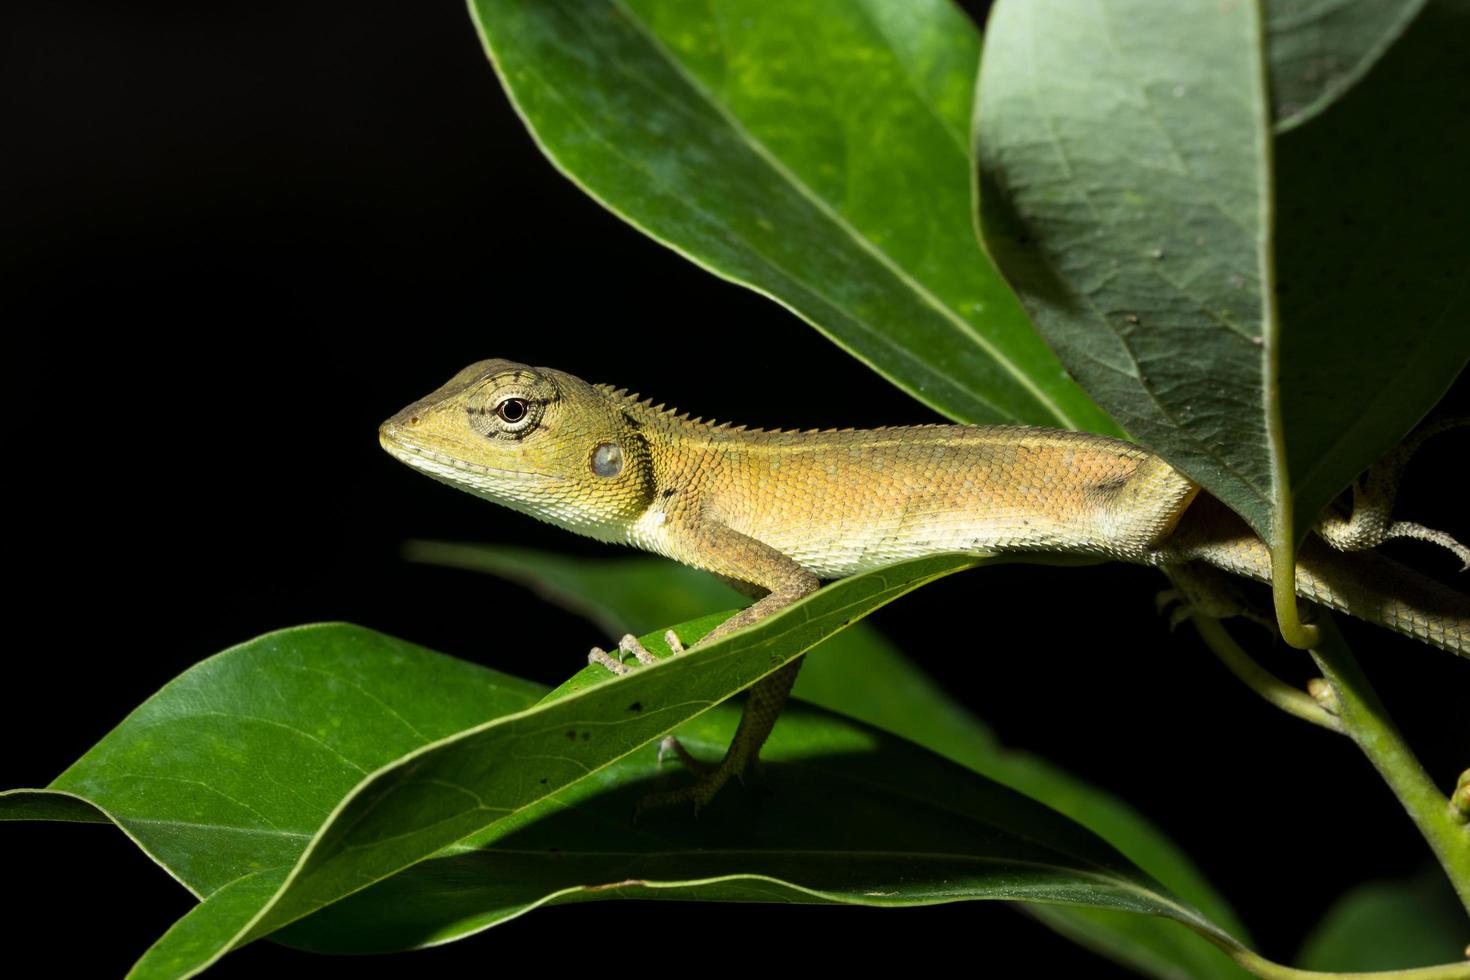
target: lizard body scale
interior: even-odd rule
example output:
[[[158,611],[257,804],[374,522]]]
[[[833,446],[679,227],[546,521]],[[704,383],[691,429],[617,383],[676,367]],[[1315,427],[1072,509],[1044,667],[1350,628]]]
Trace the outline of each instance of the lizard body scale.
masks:
[[[705,643],[768,615],[815,590],[820,580],[843,577],[907,558],[949,552],[1054,555],[1155,565],[1176,574],[1201,565],[1260,582],[1270,582],[1271,556],[1243,521],[1160,458],[1134,445],[1104,436],[1031,427],[943,425],[797,432],[710,424],[559,371],[494,360],[478,362],[382,424],[379,441],[393,456],[434,478],[583,535],[637,547],[719,575],[758,599],[706,637]],[[1371,551],[1344,552],[1311,535],[1298,554],[1298,595],[1470,657],[1470,598]],[[690,790],[666,795],[702,804],[756,756],[795,678],[798,660],[757,683],[727,758]],[[1377,544],[1384,532],[1358,542],[1335,526],[1325,536],[1339,547]]]

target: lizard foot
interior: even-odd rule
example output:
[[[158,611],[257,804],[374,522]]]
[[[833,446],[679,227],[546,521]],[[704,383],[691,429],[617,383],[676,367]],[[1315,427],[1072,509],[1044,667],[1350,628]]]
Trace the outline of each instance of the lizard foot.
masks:
[[[1167,566],[1166,571],[1173,586],[1156,594],[1155,609],[1161,615],[1168,611],[1170,633],[1196,613],[1217,619],[1241,618],[1264,627],[1272,636],[1276,635],[1275,619],[1257,610],[1222,572],[1196,562]]]
[[[1331,546],[1342,551],[1360,551],[1376,547],[1391,539],[1413,539],[1436,545],[1451,552],[1461,564],[1461,572],[1470,571],[1470,548],[1445,532],[1413,522],[1392,520],[1392,511],[1403,470],[1422,444],[1431,437],[1453,429],[1470,427],[1470,417],[1452,417],[1441,419],[1423,426],[1361,475],[1351,486],[1351,505],[1346,516],[1329,508],[1315,527],[1316,533]]]
[[[1156,614],[1161,616],[1168,612],[1168,629],[1171,634],[1175,632],[1179,626],[1188,620],[1193,610],[1184,592],[1175,588],[1162,590],[1155,595],[1154,604]]]
[[[728,779],[730,774],[723,763],[719,766],[710,765],[696,758],[672,734],[661,741],[657,759],[661,766],[667,755],[672,754],[688,769],[700,777],[697,782],[680,790],[651,794],[640,800],[635,811],[635,817],[647,809],[689,802],[694,804],[696,812],[711,800]],[[634,635],[628,633],[619,641],[617,657],[598,647],[592,648],[588,656],[589,664],[601,665],[617,675],[627,675],[640,667],[658,662],[659,658],[648,651]],[[673,655],[682,654],[686,649],[673,630],[667,630],[663,636]],[[636,663],[625,663],[623,657],[631,653]]]
[[[695,782],[679,789],[648,794],[639,800],[635,808],[634,820],[649,810],[691,803],[696,814],[716,796],[732,775],[739,777],[745,767],[746,760],[732,750],[719,765],[712,766],[695,759],[673,737],[669,737],[660,745],[660,759],[670,745],[685,765],[701,775]]]
[[[618,656],[614,657],[599,647],[593,647],[588,655],[588,663],[602,666],[619,675],[627,674],[641,666],[657,663],[660,658],[648,651],[633,634],[627,634],[618,643]],[[685,649],[673,630],[667,630],[663,636],[673,655],[683,653]],[[632,654],[637,663],[631,665],[624,662],[623,657],[628,654]]]
[[[801,663],[798,658],[762,679],[753,686],[739,725],[722,761],[717,766],[709,766],[694,758],[672,737],[665,739],[660,748],[660,760],[668,751],[676,754],[684,764],[699,775],[694,783],[681,789],[651,794],[639,802],[635,814],[663,806],[692,803],[696,813],[712,799],[732,776],[741,777],[748,768],[757,762],[761,748],[769,735],[794,682]]]

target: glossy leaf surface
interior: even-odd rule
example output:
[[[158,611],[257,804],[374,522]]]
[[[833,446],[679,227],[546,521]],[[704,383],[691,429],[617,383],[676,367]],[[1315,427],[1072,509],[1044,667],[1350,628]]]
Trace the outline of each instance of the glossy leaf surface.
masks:
[[[894,4],[855,0],[784,4],[731,0],[692,4],[676,0],[545,0],[472,0],[471,10],[507,93],[549,159],[592,197],[646,233],[717,274],[771,296],[922,401],[959,421],[1020,421],[1114,433],[1113,425],[1066,376],[978,245],[970,218],[971,160],[967,135],[979,43],[975,28],[946,0]]]

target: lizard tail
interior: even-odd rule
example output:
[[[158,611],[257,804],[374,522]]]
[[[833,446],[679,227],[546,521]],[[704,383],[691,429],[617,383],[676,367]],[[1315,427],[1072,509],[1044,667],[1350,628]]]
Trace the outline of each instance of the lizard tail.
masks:
[[[1314,538],[1304,543],[1298,557],[1296,589],[1299,595],[1348,614],[1415,638],[1470,658],[1470,597],[1376,552],[1340,552]],[[1269,555],[1265,557],[1267,572],[1261,580],[1269,582]]]
[[[1315,536],[1309,536],[1297,553],[1296,594],[1311,601],[1470,658],[1470,597],[1374,551],[1341,552]],[[1269,584],[1272,576],[1269,549],[1217,500],[1200,498],[1185,516],[1203,519],[1182,521],[1162,559],[1164,564],[1198,559],[1230,573]],[[1195,513],[1198,508],[1212,513]]]

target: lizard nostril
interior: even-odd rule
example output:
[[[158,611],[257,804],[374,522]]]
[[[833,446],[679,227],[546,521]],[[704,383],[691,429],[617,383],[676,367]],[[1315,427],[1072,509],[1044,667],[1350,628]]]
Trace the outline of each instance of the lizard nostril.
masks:
[[[418,416],[411,416],[408,420],[408,425],[418,425],[420,420]]]

